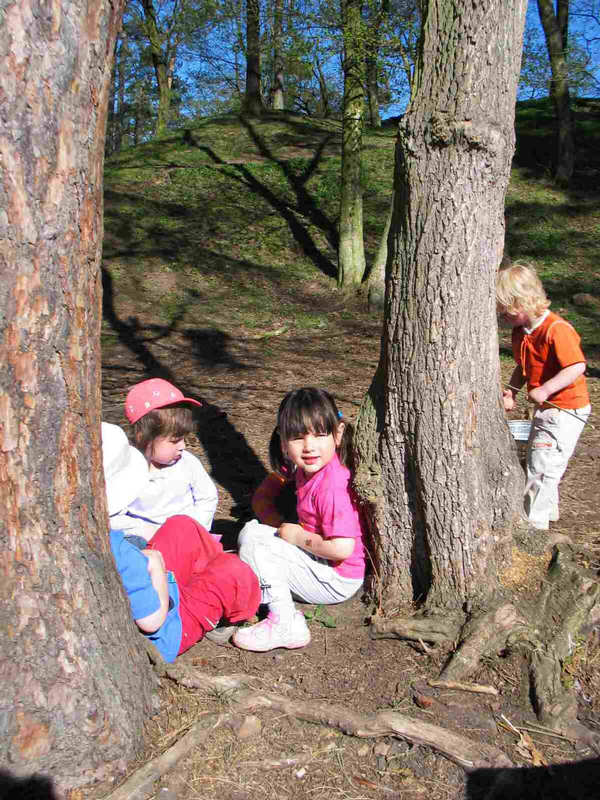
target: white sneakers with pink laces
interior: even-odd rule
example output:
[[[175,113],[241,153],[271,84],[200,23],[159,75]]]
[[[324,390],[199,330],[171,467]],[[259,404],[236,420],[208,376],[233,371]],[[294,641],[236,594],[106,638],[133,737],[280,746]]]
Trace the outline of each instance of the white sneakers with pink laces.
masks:
[[[238,648],[256,652],[265,652],[273,649],[282,648],[292,649],[304,647],[311,641],[311,635],[303,613],[296,610],[290,621],[283,622],[276,613],[271,611],[265,619],[258,623],[248,627],[238,628],[233,637],[232,641]]]

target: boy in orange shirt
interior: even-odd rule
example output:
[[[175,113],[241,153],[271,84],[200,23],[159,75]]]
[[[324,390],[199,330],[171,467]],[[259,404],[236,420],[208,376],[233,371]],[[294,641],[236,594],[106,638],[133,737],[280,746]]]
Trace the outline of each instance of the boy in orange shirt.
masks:
[[[558,521],[558,486],[591,410],[584,372],[586,367],[585,358],[580,347],[580,337],[568,322],[548,309],[550,302],[535,271],[527,265],[515,264],[499,272],[497,284],[497,309],[501,323],[512,328],[512,347],[516,365],[510,380],[510,388],[503,391],[503,404],[506,411],[514,409],[516,395],[526,381],[529,401],[537,404],[527,448],[527,480],[525,492],[525,511],[530,522],[535,528],[547,530],[551,521]]]

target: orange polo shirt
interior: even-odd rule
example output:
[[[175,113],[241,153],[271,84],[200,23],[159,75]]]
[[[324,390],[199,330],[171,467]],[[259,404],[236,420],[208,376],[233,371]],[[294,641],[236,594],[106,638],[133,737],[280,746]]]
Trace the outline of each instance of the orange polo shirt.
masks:
[[[535,328],[529,332],[523,327],[513,328],[512,339],[513,355],[527,381],[528,392],[538,387],[553,377],[563,369],[577,363],[585,362],[585,357],[580,346],[580,338],[572,325],[555,313],[549,311],[546,318]],[[553,404],[565,409],[577,409],[587,406],[590,401],[585,379],[582,374],[573,383],[548,398]]]

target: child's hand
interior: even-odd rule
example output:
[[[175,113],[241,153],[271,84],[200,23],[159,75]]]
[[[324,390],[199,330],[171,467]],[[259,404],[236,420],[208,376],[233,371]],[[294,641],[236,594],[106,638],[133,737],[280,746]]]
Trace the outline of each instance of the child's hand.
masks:
[[[515,401],[513,393],[510,389],[506,389],[508,390],[504,390],[502,395],[504,410],[506,411],[510,411],[514,409],[515,405]]]
[[[529,401],[538,405],[542,405],[548,398],[549,394],[543,387],[542,385],[531,390],[528,394]]]

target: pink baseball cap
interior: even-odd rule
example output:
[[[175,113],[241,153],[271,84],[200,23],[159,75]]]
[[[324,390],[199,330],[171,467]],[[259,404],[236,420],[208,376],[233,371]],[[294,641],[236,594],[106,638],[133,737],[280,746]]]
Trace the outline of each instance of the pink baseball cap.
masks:
[[[199,401],[184,397],[183,393],[168,381],[158,378],[153,378],[141,382],[133,386],[128,393],[125,402],[125,414],[130,423],[135,423],[147,413],[155,409],[183,402],[199,406],[203,406]]]

